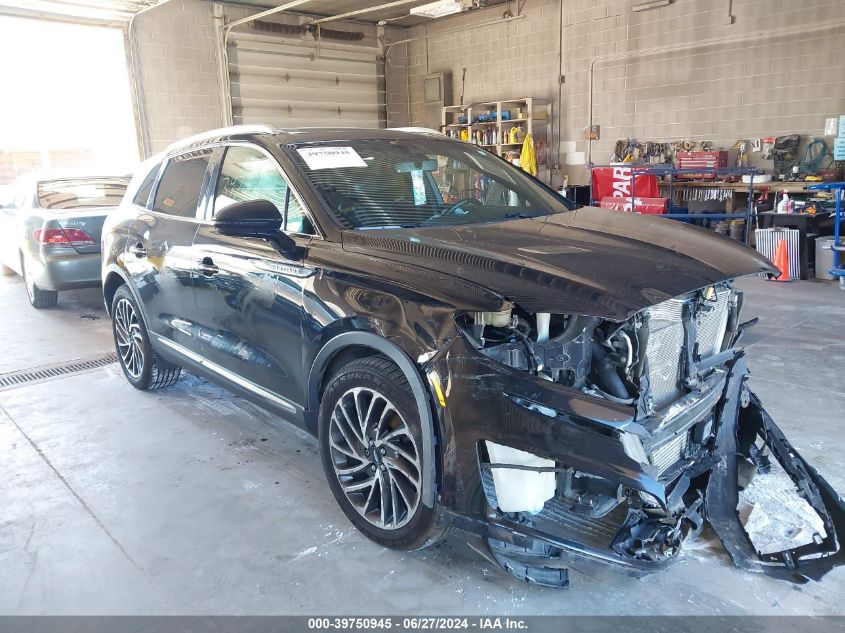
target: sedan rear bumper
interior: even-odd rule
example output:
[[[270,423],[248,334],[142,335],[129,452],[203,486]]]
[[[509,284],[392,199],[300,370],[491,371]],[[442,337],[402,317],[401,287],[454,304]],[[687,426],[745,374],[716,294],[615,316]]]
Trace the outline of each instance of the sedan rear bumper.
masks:
[[[64,248],[62,253],[42,253],[29,263],[30,271],[37,286],[43,290],[62,291],[82,288],[97,287],[101,286],[101,253],[83,254],[72,252],[68,253]]]

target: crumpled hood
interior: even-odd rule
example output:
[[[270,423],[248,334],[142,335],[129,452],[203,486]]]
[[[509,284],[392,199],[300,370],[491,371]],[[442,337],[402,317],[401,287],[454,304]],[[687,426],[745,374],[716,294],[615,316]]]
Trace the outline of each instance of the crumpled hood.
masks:
[[[676,296],[732,278],[762,272],[779,273],[766,258],[746,246],[708,230],[667,219],[592,208],[585,208],[544,217],[465,226],[344,232],[343,249],[434,270],[481,285],[529,311],[578,314],[622,321],[644,308]]]

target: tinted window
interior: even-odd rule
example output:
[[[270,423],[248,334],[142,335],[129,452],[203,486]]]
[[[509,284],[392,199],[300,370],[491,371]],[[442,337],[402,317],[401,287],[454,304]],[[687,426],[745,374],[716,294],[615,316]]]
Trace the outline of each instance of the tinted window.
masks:
[[[154,210],[161,213],[183,217],[195,218],[202,184],[211,155],[211,150],[204,150],[175,157],[168,161],[156,192]]]
[[[362,140],[304,144],[290,152],[293,159],[320,194],[343,226],[353,229],[371,229],[413,226],[453,225],[500,221],[515,218],[541,216],[566,211],[570,208],[565,200],[544,188],[518,168],[476,146],[448,140],[408,138],[399,140]]]
[[[142,183],[133,201],[134,204],[144,207],[146,207],[149,201],[150,193],[156,177],[158,173],[160,164],[158,164],[153,168],[152,168]]]
[[[86,207],[115,206],[119,204],[126,191],[129,181],[125,178],[73,178],[39,182],[37,188],[37,198],[39,207],[52,210],[70,210]]]
[[[245,147],[229,147],[226,152],[216,190],[214,208],[215,213],[233,203],[261,199],[271,201],[285,219],[285,231],[312,234],[313,227],[282,175],[275,160],[256,149]]]

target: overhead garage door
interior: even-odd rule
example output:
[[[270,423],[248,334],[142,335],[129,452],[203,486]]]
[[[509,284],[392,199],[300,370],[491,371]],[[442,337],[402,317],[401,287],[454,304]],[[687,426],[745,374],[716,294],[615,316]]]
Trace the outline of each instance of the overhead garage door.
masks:
[[[383,127],[380,104],[383,100],[383,69],[378,60],[376,48],[322,42],[318,49],[316,44],[294,42],[260,34],[232,32],[228,48],[229,74],[233,123],[263,123],[278,127],[327,126],[356,127]]]

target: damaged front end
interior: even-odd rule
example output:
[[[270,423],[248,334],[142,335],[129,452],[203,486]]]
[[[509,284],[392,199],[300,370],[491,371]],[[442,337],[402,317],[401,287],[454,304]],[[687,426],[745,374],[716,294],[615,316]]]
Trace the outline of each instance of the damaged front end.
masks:
[[[502,312],[464,313],[457,318],[462,334],[430,362],[428,370],[444,380],[451,405],[440,411],[449,420],[443,468],[448,482],[442,498],[456,525],[485,535],[497,560],[513,574],[539,584],[566,586],[565,566],[573,554],[616,565],[637,574],[660,570],[675,560],[685,541],[699,534],[708,520],[739,567],[797,581],[819,577],[843,561],[839,539],[845,532],[845,503],[794,450],[748,388],[745,359],[737,344],[747,324],[740,324],[742,296],[726,282],[651,306],[620,323],[594,317],[526,312],[516,306]],[[762,508],[768,496],[793,509],[787,523]],[[471,492],[480,489],[483,505]]]

